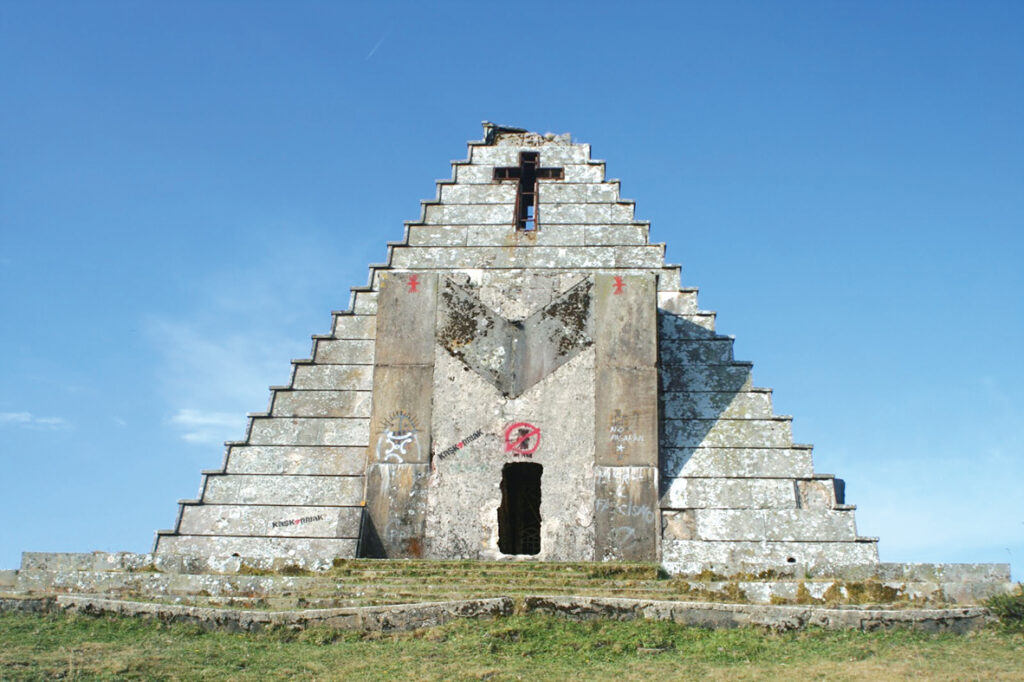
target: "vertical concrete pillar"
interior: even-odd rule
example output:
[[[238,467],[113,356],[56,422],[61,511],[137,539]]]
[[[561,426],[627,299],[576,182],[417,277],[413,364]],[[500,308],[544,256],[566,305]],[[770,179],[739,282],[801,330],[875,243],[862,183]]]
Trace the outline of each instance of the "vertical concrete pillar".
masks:
[[[428,273],[390,273],[379,286],[370,441],[367,457],[366,519],[363,531],[362,553],[366,556],[396,558],[413,558],[421,556],[425,531],[426,483],[430,468],[432,401],[437,275]]]
[[[595,406],[595,515],[596,519],[595,560],[656,560],[660,524],[658,505],[658,443],[657,314],[656,283],[653,275],[597,275],[595,283],[595,334],[596,366]]]

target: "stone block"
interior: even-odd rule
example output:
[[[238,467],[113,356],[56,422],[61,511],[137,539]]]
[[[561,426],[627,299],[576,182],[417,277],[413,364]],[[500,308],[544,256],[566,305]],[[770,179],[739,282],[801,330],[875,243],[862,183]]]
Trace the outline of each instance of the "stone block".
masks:
[[[339,537],[358,538],[362,507],[263,506],[259,505],[207,505],[184,505],[178,532],[185,535],[262,536],[285,537]]]
[[[475,165],[502,166],[519,166],[519,152],[524,151],[535,151],[512,146],[498,145],[471,145],[469,159]],[[543,164],[544,157],[540,157]]]
[[[783,541],[853,541],[857,539],[854,514],[853,510],[823,510],[791,509],[789,510],[764,510],[765,539]]]
[[[550,204],[540,206],[538,210],[538,221],[541,225],[568,224],[584,225],[593,222],[587,217],[595,215],[592,211],[588,214],[588,205],[583,203],[575,204]],[[608,211],[604,211],[604,215],[608,216]],[[608,222],[606,219],[598,222]]]
[[[833,508],[836,503],[835,486],[834,479],[803,480],[796,481],[797,491],[797,506],[804,509],[815,509],[820,510]]]
[[[873,574],[883,580],[900,581],[930,581],[946,583],[965,582],[993,582],[1004,583],[1009,582],[1011,577],[1010,564],[1004,563],[981,564],[975,563],[891,563],[880,563]]]
[[[368,391],[373,389],[373,368],[365,365],[296,365],[292,388],[298,390],[335,390]]]
[[[684,420],[664,419],[662,428],[661,443],[663,447],[673,448],[692,447],[773,447],[783,448],[792,446],[791,423],[783,417],[774,419],[746,419]]]
[[[657,339],[655,333],[656,310],[655,305],[655,284],[652,276],[628,275],[600,275],[595,276],[594,302],[595,310],[595,342],[598,366],[641,368],[654,367],[657,361]]]
[[[668,572],[675,574],[697,574],[707,569],[723,575],[732,575],[739,572],[759,572],[763,570],[798,566],[815,575],[831,575],[847,567],[878,563],[876,543],[851,542],[713,542],[662,538],[662,564]]]
[[[662,509],[687,509],[706,508],[751,509],[767,508],[796,509],[796,497],[794,481],[782,479],[734,478],[686,478],[678,477],[666,479],[662,486],[661,505]]]
[[[587,164],[568,164],[563,167],[564,182],[569,183],[598,183],[604,181],[605,177],[605,164],[601,163],[591,163]]]
[[[584,227],[579,225],[570,225],[554,224],[552,225],[541,225],[539,230],[528,232],[520,232],[520,234],[533,235],[535,245],[540,246],[575,246],[580,247],[584,246]]]
[[[276,475],[227,475],[208,475],[202,502],[209,504],[253,504],[311,506],[332,505],[357,506],[363,502],[363,476],[298,476]]]
[[[540,224],[558,224],[599,225],[630,224],[634,222],[633,205],[628,203],[572,203],[541,205],[538,212]]]
[[[666,479],[680,477],[798,478],[811,476],[813,472],[811,450],[782,448],[745,448],[690,447],[686,448],[662,448],[662,474]]]
[[[21,572],[42,571],[60,571],[65,572],[94,570],[96,559],[93,553],[63,552],[22,552],[20,568]]]
[[[641,247],[521,246],[511,247],[453,247],[449,248],[433,247],[396,247],[393,252],[392,266],[398,269],[437,269],[460,270],[532,268],[548,268],[566,270],[616,267],[617,249]],[[649,268],[644,264],[633,264],[622,267]]]
[[[682,315],[677,315],[666,312],[659,311],[658,319],[659,337],[663,339],[697,339],[715,337],[715,313],[703,311],[697,313]]]
[[[577,204],[588,203],[588,185],[579,183],[550,182],[548,183],[540,183],[538,188],[539,194],[539,202],[541,207],[559,204]]]
[[[374,315],[377,311],[377,292],[369,291],[357,291],[355,297],[355,301],[353,305],[353,312],[357,315]]]
[[[514,219],[514,204],[483,204],[463,205],[429,204],[424,207],[423,224],[428,225],[474,225],[497,224],[512,224]]]
[[[507,224],[495,225],[472,225],[467,227],[467,238],[466,245],[471,247],[478,246],[516,246],[517,231],[511,219]]]
[[[619,186],[617,182],[599,183],[577,183],[552,181],[550,182],[541,182],[539,186],[539,199],[542,205],[547,204],[605,203],[610,204],[619,204]]]
[[[414,247],[410,248],[394,247],[391,263],[393,267],[403,269],[459,269],[468,268],[472,269],[504,267],[516,267],[516,261],[521,268],[525,263],[525,254],[520,254],[518,250],[512,251],[504,248],[482,247],[470,247],[466,248],[456,247]]]
[[[298,445],[321,446],[366,446],[369,442],[369,420],[357,418],[295,418],[272,417],[253,419],[248,443],[252,445]]]
[[[657,466],[658,450],[657,377],[654,368],[638,368],[602,367],[597,368],[597,390],[595,394],[595,460],[597,464],[607,466]]]
[[[676,512],[664,511],[663,539],[718,541],[854,541],[856,537],[852,511],[812,511],[797,509],[776,510],[754,509],[694,509]]]
[[[584,243],[589,246],[647,245],[648,236],[648,226],[616,224],[618,225],[592,225],[584,226]]]
[[[378,316],[374,363],[380,366],[430,365],[433,360],[433,352],[437,287],[437,275],[433,273],[391,273],[382,281],[380,295],[380,312]]]
[[[672,314],[679,315],[692,314],[698,312],[697,295],[696,291],[677,291],[673,292],[659,292],[658,297],[658,308]]]
[[[372,393],[368,391],[295,390],[276,390],[274,394],[271,415],[275,417],[327,417],[368,418],[370,414]]]
[[[630,224],[635,222],[635,205],[631,202],[623,202],[621,203],[607,205],[609,209],[607,222],[613,224]],[[599,223],[604,222],[599,220],[592,220],[591,223]]]
[[[458,184],[489,184],[494,182],[493,175],[493,166],[460,163],[454,165],[454,178]]]
[[[365,472],[367,447],[284,446],[246,446],[231,446],[228,454],[226,472],[232,474],[337,475],[360,476]]]
[[[658,292],[678,292],[681,288],[681,267],[677,265],[675,266],[666,266],[659,271],[658,276]]]
[[[483,164],[495,166],[519,166],[521,152],[539,152],[540,156],[539,161],[542,167],[562,166],[573,163],[586,163],[589,159],[589,145],[584,144],[574,145],[544,143],[539,145],[525,144],[520,140],[511,140],[507,139],[496,145],[470,145],[470,160],[475,164]]]
[[[734,364],[732,365],[676,365],[662,366],[660,373],[662,390],[668,392],[735,392],[749,391],[752,387],[751,366],[746,364]]]
[[[572,145],[556,145],[544,146],[540,148],[540,166],[545,167],[563,167],[569,164],[578,164],[587,163],[590,159],[590,144],[574,144]]]
[[[367,521],[364,531],[364,554],[371,557],[390,558],[418,558],[422,556],[427,502],[426,482],[430,474],[430,464],[405,464],[377,463],[370,466],[367,475]]]
[[[664,262],[664,247],[659,244],[641,246],[614,246],[615,266],[619,268],[659,268]]]
[[[510,223],[506,225],[481,225],[468,227],[468,246],[500,247],[505,248],[544,246],[584,246],[583,227],[576,225],[540,225],[540,229],[527,231],[518,230]]]
[[[413,246],[463,246],[467,244],[468,228],[463,226],[423,226],[411,225],[408,229],[408,245]]]
[[[440,185],[440,201],[444,204],[514,204],[517,192],[517,182],[501,182],[492,184],[446,185]]]
[[[584,268],[605,268],[614,266],[615,255],[613,249],[606,247],[589,247],[570,246],[566,247],[536,247],[526,251],[525,266],[536,268],[557,268],[561,269]]]
[[[596,495],[595,500],[595,559],[599,561],[651,561],[657,558],[657,537],[659,530],[660,517],[657,502],[657,468],[643,466],[611,467],[597,466],[595,470]]]
[[[659,345],[660,363],[664,366],[679,364],[731,364],[733,360],[733,339],[725,337],[717,338],[683,339],[660,339]]]
[[[333,337],[340,339],[371,339],[375,338],[376,332],[376,317],[368,315],[336,315],[334,319]]]
[[[750,391],[737,392],[664,392],[660,395],[663,419],[671,420],[762,419],[773,418],[771,395],[768,391]]]
[[[620,185],[618,181],[611,182],[591,183],[586,185],[587,191],[587,201],[591,203],[605,203],[603,202],[618,203],[620,200]]]
[[[211,557],[227,557],[233,555],[257,558],[293,558],[299,561],[308,561],[320,559],[329,563],[333,558],[355,558],[357,541],[353,539],[333,538],[262,538],[177,535],[160,537],[158,551],[162,553],[192,555]]]
[[[336,340],[317,339],[315,348],[314,361],[318,364],[373,364],[374,356],[374,340],[356,340],[352,339]]]

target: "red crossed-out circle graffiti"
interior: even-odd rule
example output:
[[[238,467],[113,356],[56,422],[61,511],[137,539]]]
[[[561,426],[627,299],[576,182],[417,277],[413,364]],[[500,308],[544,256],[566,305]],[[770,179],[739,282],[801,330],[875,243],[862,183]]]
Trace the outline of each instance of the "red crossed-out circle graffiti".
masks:
[[[530,456],[537,451],[541,440],[540,428],[525,422],[517,422],[507,427],[505,433],[505,451],[511,453],[515,456]]]

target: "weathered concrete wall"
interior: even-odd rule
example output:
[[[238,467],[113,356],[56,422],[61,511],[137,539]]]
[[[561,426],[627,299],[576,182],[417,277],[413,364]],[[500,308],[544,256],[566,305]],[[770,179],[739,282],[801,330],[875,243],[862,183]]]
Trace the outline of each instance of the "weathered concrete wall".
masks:
[[[366,492],[367,513],[363,549],[364,555],[397,558],[422,556],[426,505],[426,485],[430,462],[435,312],[439,279],[432,273],[394,273],[384,280],[380,287],[374,372],[375,387],[370,431],[372,447],[369,453]]]
[[[658,399],[656,327],[656,286],[653,277],[638,275],[597,275],[595,291],[596,323],[595,339],[597,379],[595,386],[595,461],[598,466],[595,507],[597,521],[595,557],[599,560],[654,560],[657,556],[660,523],[657,504],[658,482]]]
[[[534,332],[515,336],[527,349],[508,347],[510,353],[520,353],[525,381],[495,379],[493,367],[467,363],[449,337],[436,348],[434,382],[433,429],[435,441],[427,518],[427,556],[433,558],[500,558],[498,512],[502,499],[502,468],[507,462],[532,462],[542,466],[540,514],[542,521],[539,560],[592,560],[594,556],[594,354],[589,342],[589,303],[566,297],[566,293],[589,294],[589,283],[555,273],[547,276],[537,273],[523,280],[527,285],[521,296],[510,298],[505,275],[485,272],[473,293],[476,300],[492,305],[495,317],[511,316],[511,327],[524,318],[538,321],[525,328]],[[448,330],[451,319],[447,311],[439,311],[439,331]],[[568,301],[577,317],[556,308]],[[500,370],[514,375],[517,365],[511,361]],[[530,349],[540,349],[541,361],[530,360]],[[501,390],[507,386],[525,386],[524,392]],[[550,312],[543,321],[538,313]],[[521,437],[517,425],[526,430]]]

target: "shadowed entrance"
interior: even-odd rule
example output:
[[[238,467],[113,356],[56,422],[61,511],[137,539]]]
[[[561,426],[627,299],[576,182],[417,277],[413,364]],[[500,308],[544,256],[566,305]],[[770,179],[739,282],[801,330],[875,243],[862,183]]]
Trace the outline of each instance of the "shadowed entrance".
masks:
[[[505,554],[516,554],[535,555],[540,552],[540,540],[541,520],[540,511],[542,466],[537,463],[506,463],[503,468],[501,485],[502,501],[498,511],[499,535],[499,550]]]

